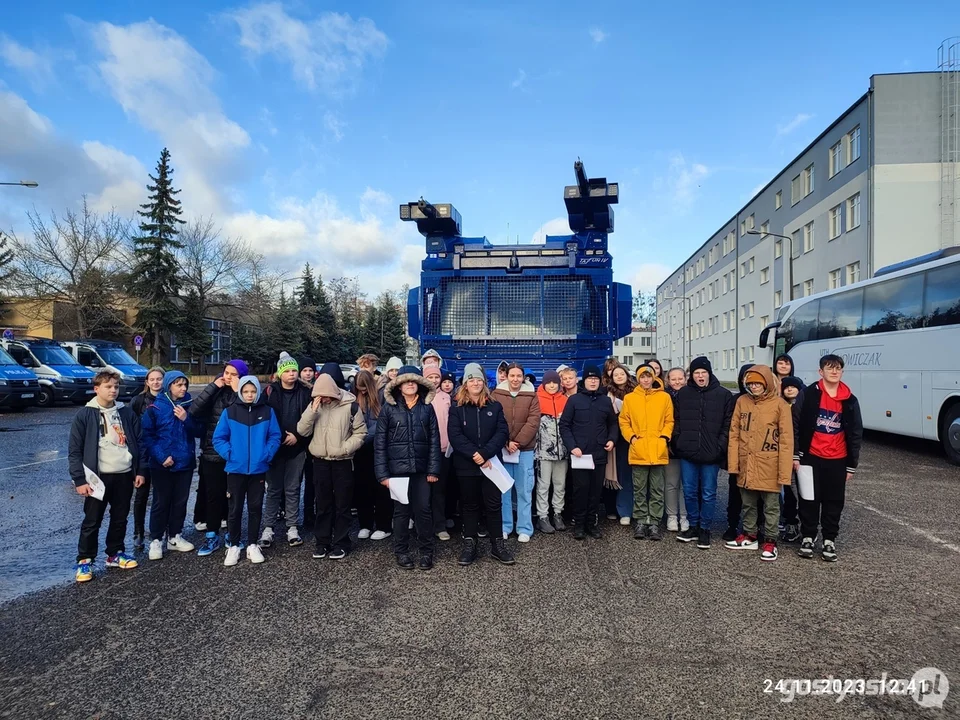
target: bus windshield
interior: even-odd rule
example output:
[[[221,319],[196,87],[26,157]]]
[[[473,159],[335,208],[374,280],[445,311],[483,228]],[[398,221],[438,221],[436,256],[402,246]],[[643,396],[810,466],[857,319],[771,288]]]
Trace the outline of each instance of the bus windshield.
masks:
[[[41,364],[52,366],[61,366],[80,365],[68,352],[59,346],[55,345],[35,345],[30,348],[33,353]]]

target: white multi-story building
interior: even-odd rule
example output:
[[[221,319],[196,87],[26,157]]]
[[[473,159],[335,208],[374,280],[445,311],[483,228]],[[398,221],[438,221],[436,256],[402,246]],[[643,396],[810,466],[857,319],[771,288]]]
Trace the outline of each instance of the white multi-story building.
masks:
[[[954,208],[960,205],[960,148],[952,148],[951,137],[959,134],[956,102],[960,71],[874,75],[868,90],[664,281],[657,289],[657,355],[666,365],[687,365],[694,356],[707,355],[721,380],[735,380],[740,364],[753,361],[760,330],[775,318],[779,307],[788,300],[867,279],[882,267],[957,244],[960,233]]]
[[[634,326],[630,334],[615,341],[613,345],[613,355],[631,371],[641,364],[654,357],[653,349],[656,327]]]

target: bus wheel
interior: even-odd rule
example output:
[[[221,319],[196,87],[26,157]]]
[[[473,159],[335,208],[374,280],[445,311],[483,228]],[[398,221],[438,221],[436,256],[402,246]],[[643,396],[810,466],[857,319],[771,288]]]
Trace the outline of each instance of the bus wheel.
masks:
[[[960,465],[960,402],[952,406],[947,412],[944,422],[943,430],[941,434],[943,447],[948,460],[953,464]]]
[[[45,386],[40,386],[37,397],[37,405],[44,408],[52,406],[54,403],[54,398],[53,391],[49,388]]]

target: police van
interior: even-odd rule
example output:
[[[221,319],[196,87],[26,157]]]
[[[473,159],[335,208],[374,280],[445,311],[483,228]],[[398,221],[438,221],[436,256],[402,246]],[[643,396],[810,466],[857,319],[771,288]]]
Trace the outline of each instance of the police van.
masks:
[[[61,343],[80,364],[95,373],[105,369],[118,373],[120,377],[119,399],[128,399],[144,390],[147,368],[138,364],[119,343],[103,340],[85,339],[65,342]]]
[[[23,367],[9,354],[0,348],[0,409],[12,409],[18,411],[22,411],[37,404],[39,392],[39,382],[37,376],[33,371]]]
[[[37,404],[42,407],[48,407],[59,401],[70,401],[77,405],[84,405],[93,395],[93,372],[79,364],[70,353],[65,350],[59,342],[49,339],[30,337],[0,340],[0,346],[21,366],[34,372],[39,380]]]

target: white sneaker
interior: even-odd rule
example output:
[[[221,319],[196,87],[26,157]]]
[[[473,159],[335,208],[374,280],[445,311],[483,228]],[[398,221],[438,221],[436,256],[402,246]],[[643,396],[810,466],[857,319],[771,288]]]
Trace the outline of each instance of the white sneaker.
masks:
[[[365,528],[361,528],[358,533],[358,540],[371,539],[371,531]]]
[[[160,560],[163,556],[163,547],[162,540],[158,539],[153,539],[150,544],[148,556],[150,560]]]
[[[526,543],[530,542],[531,536],[524,533],[520,533],[518,537],[518,542],[522,543]]]
[[[273,544],[274,538],[274,532],[272,527],[266,527],[262,532],[261,537],[259,543],[262,547],[269,548]]]
[[[252,563],[257,564],[263,563],[265,559],[260,549],[257,545],[253,544],[248,546],[246,552],[247,557]],[[238,551],[238,557],[239,555],[239,549]]]
[[[379,530],[375,530],[370,537],[371,540],[376,541],[380,541],[390,537],[392,533]]]
[[[238,545],[232,545],[227,550],[224,562],[224,567],[231,567],[238,564],[240,557],[240,549]]]
[[[302,540],[300,537],[297,526],[294,525],[287,529],[287,536],[288,544],[294,546],[302,544]]]
[[[606,518],[609,520],[617,520],[617,515],[611,513],[607,513]]]
[[[668,516],[667,525],[667,530],[670,532],[679,532],[679,526],[677,516]]]
[[[690,526],[689,522],[685,517],[681,517],[679,524],[679,528],[681,532],[685,532],[689,530]]]
[[[502,535],[503,539],[506,540],[509,538],[509,533],[505,532],[503,532]]]
[[[198,532],[205,532],[207,529],[207,524],[204,522],[198,522],[194,524],[195,530]]]
[[[630,526],[631,524],[631,518],[627,517],[621,517],[619,520],[619,524],[623,526]]]
[[[220,525],[221,529],[226,529],[227,527],[227,522],[226,520],[222,520]]]
[[[181,552],[191,552],[196,548],[193,544],[183,539],[181,534],[177,534],[174,538],[168,540],[167,545],[169,550],[175,550]]]
[[[413,519],[410,519],[409,522],[409,529],[413,529],[415,524],[415,523]]]

